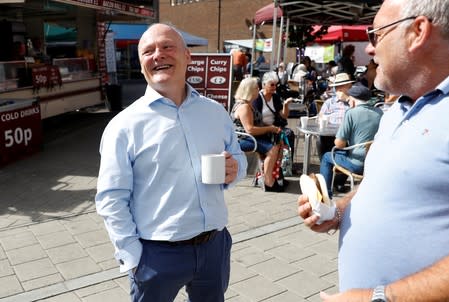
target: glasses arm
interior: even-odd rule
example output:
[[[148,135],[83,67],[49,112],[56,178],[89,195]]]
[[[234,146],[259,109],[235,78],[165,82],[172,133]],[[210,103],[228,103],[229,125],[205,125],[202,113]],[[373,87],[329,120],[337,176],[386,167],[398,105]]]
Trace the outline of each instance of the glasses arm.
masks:
[[[409,17],[401,19],[389,24],[376,28],[368,28],[366,32],[368,33],[366,34],[371,34],[383,29],[384,29],[402,22],[408,20],[415,19],[418,17],[416,16],[412,16],[410,17]]]

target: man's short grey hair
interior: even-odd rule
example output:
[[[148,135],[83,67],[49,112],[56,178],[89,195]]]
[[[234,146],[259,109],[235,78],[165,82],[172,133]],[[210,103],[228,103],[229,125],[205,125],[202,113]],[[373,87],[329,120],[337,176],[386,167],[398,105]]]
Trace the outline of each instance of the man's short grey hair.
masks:
[[[262,80],[262,85],[264,85],[269,82],[279,83],[278,82],[279,80],[277,75],[276,72],[272,71],[271,71],[264,73]]]
[[[408,0],[404,1],[404,5],[400,16],[404,18],[414,16],[425,16],[430,19],[434,25],[438,26],[444,39],[449,40],[449,0]],[[401,26],[405,26],[406,22]]]

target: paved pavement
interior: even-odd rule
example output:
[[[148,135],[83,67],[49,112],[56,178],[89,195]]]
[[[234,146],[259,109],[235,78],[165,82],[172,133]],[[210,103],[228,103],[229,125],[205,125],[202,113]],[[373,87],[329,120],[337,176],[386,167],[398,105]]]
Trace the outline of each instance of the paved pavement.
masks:
[[[50,302],[64,302],[129,301],[127,276],[119,273],[118,266],[113,257],[113,250],[100,217],[95,212],[94,198],[99,164],[98,146],[102,130],[114,114],[98,109],[72,113],[44,121],[44,142],[42,151],[28,158],[0,168],[0,301],[9,302],[45,301]],[[296,216],[296,200],[299,193],[298,177],[289,177],[290,183],[288,191],[283,193],[266,193],[252,185],[249,177],[225,193],[230,215],[229,230],[233,236],[232,261],[230,286],[226,294],[226,301],[232,302],[265,301],[275,302],[304,301],[320,301],[319,292],[324,291],[332,293],[337,291],[337,236],[313,233],[304,227],[301,219]],[[175,301],[186,301],[186,293],[181,291]],[[301,143],[296,160],[301,160],[302,148]]]

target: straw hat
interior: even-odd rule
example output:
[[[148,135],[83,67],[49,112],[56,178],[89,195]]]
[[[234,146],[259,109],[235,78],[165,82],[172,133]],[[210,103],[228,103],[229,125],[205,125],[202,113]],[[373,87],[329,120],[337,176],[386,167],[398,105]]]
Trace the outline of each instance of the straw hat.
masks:
[[[330,82],[329,87],[332,87],[339,86],[355,82],[356,81],[351,80],[350,76],[346,73],[338,73],[334,78],[330,78]]]

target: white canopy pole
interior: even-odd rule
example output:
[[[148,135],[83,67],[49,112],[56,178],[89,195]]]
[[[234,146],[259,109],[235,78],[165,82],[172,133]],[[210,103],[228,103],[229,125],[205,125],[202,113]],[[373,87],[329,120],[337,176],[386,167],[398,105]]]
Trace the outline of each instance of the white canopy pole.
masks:
[[[270,70],[273,70],[273,65],[275,57],[275,46],[276,34],[277,16],[277,11],[278,5],[277,0],[274,0],[274,4],[273,19],[272,35],[272,39],[271,43],[272,49],[270,61]]]
[[[283,47],[283,55],[282,57],[284,61],[286,58],[286,53],[288,44],[289,36],[289,26],[290,20],[288,16],[286,22],[285,39]]]
[[[279,32],[278,44],[277,51],[277,63],[276,61],[277,67],[281,61],[281,54],[282,40],[283,26],[284,18],[282,15],[281,18]]]
[[[253,76],[254,66],[255,56],[256,40],[256,36],[257,26],[253,20],[252,28],[253,32],[252,41],[251,60],[250,65],[250,75]]]

